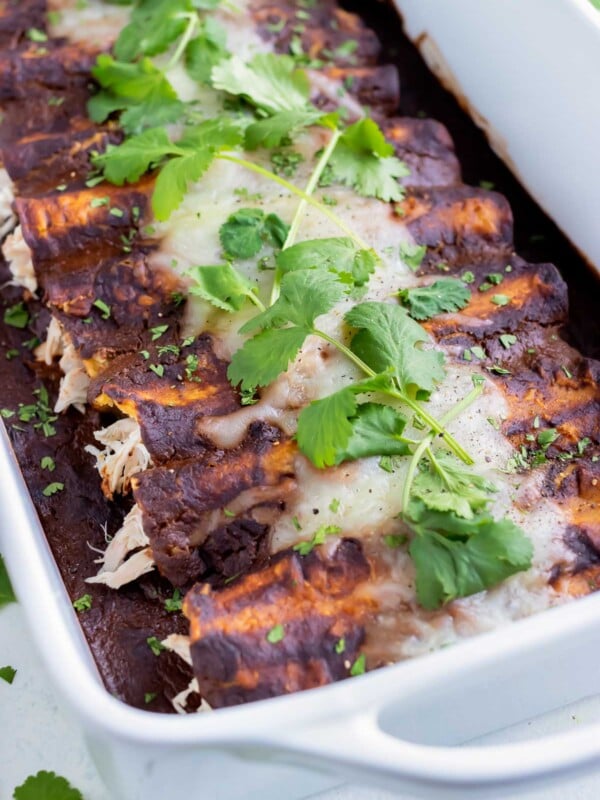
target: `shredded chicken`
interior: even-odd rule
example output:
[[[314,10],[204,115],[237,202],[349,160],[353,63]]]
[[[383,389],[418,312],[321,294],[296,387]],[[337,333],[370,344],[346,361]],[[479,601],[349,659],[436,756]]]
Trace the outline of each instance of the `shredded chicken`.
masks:
[[[100,583],[116,589],[132,581],[153,570],[155,565],[151,549],[147,546],[149,541],[143,529],[141,509],[135,504],[124,520],[123,525],[112,539],[104,553],[98,561],[102,566],[97,575],[86,579],[87,583]]]
[[[89,385],[89,379],[83,362],[77,353],[68,335],[56,319],[52,318],[47,331],[46,340],[35,349],[34,354],[37,360],[51,365],[56,357],[60,356],[59,366],[63,374],[59,388],[59,394],[54,409],[56,413],[61,413],[72,405],[83,414],[87,400],[87,393]]]
[[[92,445],[86,446],[85,450],[96,457],[97,467],[102,477],[102,487],[105,495],[111,499],[116,492],[124,494],[130,491],[130,485],[132,476],[148,468],[152,463],[150,454],[142,441],[141,432],[138,422],[131,418],[124,418],[94,433],[95,439],[103,446],[102,450]]]
[[[0,239],[3,239],[15,226],[17,218],[13,210],[13,204],[14,198],[12,182],[6,170],[0,167]]]
[[[179,634],[171,634],[160,643],[167,649],[174,653],[184,660],[187,664],[192,665],[189,637]],[[189,713],[187,709],[187,701],[190,695],[195,693],[199,693],[199,685],[197,679],[193,678],[185,689],[172,698],[171,702],[176,712],[180,714],[184,714]],[[196,713],[212,711],[212,708],[204,698],[201,702]]]
[[[10,235],[8,235],[2,247],[2,252],[12,274],[12,284],[27,289],[33,294],[37,289],[38,285],[34,270],[31,251],[23,237],[21,225],[18,225]],[[13,229],[16,217],[8,228],[10,220],[2,222],[4,209],[2,197],[2,189],[0,189],[0,238]]]
[[[189,636],[178,634],[171,634],[160,643],[168,650],[176,654],[184,660],[191,667],[192,663],[190,648],[190,641]]]

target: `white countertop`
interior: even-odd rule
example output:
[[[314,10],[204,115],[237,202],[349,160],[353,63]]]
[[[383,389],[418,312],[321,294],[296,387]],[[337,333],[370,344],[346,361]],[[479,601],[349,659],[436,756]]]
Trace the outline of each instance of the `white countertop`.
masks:
[[[85,800],[115,800],[104,787],[100,777],[87,753],[77,724],[64,709],[60,699],[44,672],[27,631],[24,616],[18,605],[13,604],[0,611],[0,667],[10,665],[18,670],[12,686],[0,679],[0,800],[10,800],[14,787],[22,783],[27,776],[43,769],[53,771],[65,777],[83,793]],[[600,721],[600,695],[479,740],[491,743],[509,742],[566,729],[573,726]],[[600,794],[600,765],[597,773],[570,783],[518,796],[524,800],[596,800]],[[355,786],[343,786],[323,794],[313,795],[312,800],[410,800],[405,796],[398,796],[377,790]]]

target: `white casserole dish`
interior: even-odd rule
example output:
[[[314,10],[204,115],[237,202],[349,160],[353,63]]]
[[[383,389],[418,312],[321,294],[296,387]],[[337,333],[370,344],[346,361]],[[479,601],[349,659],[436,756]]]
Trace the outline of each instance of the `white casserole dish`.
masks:
[[[456,749],[453,745],[600,691],[600,677],[595,666],[600,646],[600,596],[590,597],[427,656],[319,690],[207,714],[184,717],[168,717],[127,707],[104,690],[3,429],[0,438],[0,546],[48,671],[81,721],[94,759],[113,796],[125,800],[161,800],[176,793],[225,800],[294,800],[349,779],[445,800],[505,796],[600,764],[600,725],[584,727],[565,735],[513,746]],[[451,4],[437,0],[435,24],[446,28],[457,49],[476,46],[476,20],[501,9],[499,0],[487,0],[484,9],[469,0],[457,0]],[[433,0],[397,0],[406,9],[409,31],[418,30],[417,11],[434,6]],[[573,184],[573,192],[596,187],[590,162],[581,158],[586,181]],[[585,0],[558,0],[579,21]],[[572,184],[561,177],[560,208],[572,213],[563,191]],[[474,34],[464,41],[464,18],[471,20]],[[588,26],[600,46],[600,19],[597,28]],[[514,5],[517,0],[502,0],[502,10]],[[564,226],[583,249],[588,246]],[[512,148],[508,151],[526,180]],[[586,210],[579,194],[578,214]],[[542,0],[527,0],[539,10]]]
[[[176,789],[181,797],[202,795],[219,800],[293,800],[349,780],[410,792],[420,797],[454,799],[498,797],[579,773],[600,763],[600,725],[587,726],[570,733],[510,746],[454,748],[461,742],[600,691],[600,675],[595,667],[600,646],[600,595],[588,597],[436,653],[317,690],[211,713],[174,717],[133,709],[110,696],[103,686],[84,639],[4,430],[0,439],[0,546],[46,667],[81,722],[90,751],[115,800],[163,800]]]
[[[600,273],[600,226],[597,219],[600,206],[600,94],[597,77],[600,73],[600,11],[588,0],[451,0],[394,0],[404,19],[405,32],[415,42],[431,70],[457,98],[487,135],[492,147],[580,251]]]

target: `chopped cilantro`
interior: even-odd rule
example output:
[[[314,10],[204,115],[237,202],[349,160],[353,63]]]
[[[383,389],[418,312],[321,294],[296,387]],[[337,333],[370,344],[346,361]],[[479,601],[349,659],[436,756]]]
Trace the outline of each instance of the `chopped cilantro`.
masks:
[[[344,653],[346,645],[345,639],[346,638],[342,637],[336,642],[334,649],[336,654],[340,655]]]
[[[285,635],[285,630],[283,624],[277,624],[268,631],[265,638],[268,642],[272,644],[276,644],[280,642],[284,639]]]
[[[163,377],[164,373],[164,365],[160,364],[154,365],[156,364],[149,364],[149,369],[155,374],[159,377]]]
[[[20,302],[6,309],[3,316],[4,323],[13,327],[21,329],[25,328],[29,322],[29,313],[23,302]]]
[[[168,612],[172,613],[181,611],[183,603],[182,600],[181,593],[179,589],[175,589],[171,598],[167,598],[164,603],[165,609]]]
[[[512,334],[502,334],[499,336],[499,340],[504,348],[508,349],[518,341],[516,335]]]
[[[146,639],[147,644],[154,655],[157,656],[166,649],[165,647],[157,637],[151,636]]]
[[[364,653],[361,653],[356,659],[352,665],[350,669],[350,676],[358,676],[364,674],[366,670],[366,657]]]
[[[62,491],[64,488],[64,484],[60,482],[52,482],[45,487],[42,491],[42,494],[46,497],[52,496],[57,493]]]
[[[79,613],[81,613],[90,610],[92,606],[92,602],[93,598],[90,594],[85,594],[73,601],[73,608]]]
[[[163,325],[157,326],[150,329],[151,337],[152,341],[156,341],[165,333],[166,333],[169,328],[168,323]]]
[[[101,318],[104,320],[108,320],[111,315],[111,309],[109,305],[104,301],[100,299],[96,299],[92,305],[101,312]]]
[[[301,556],[305,556],[311,553],[315,546],[323,544],[327,536],[340,534],[341,530],[340,526],[330,525],[323,525],[317,529],[311,540],[300,542],[293,546],[293,550],[297,551]]]
[[[491,297],[492,303],[498,306],[505,306],[510,303],[510,299],[507,295],[501,294],[496,294]]]
[[[54,460],[51,456],[43,456],[40,462],[41,468],[46,470],[50,472],[54,472],[56,466]]]

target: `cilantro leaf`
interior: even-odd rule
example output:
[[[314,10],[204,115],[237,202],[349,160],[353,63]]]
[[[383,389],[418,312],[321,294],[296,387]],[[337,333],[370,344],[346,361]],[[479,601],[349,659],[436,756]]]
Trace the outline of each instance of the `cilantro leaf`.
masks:
[[[175,143],[171,141],[164,129],[155,128],[131,137],[119,146],[109,147],[105,153],[95,157],[94,164],[103,170],[106,179],[118,184],[135,181],[148,169],[156,166],[160,168],[152,200],[153,211],[158,220],[166,220],[184,197],[189,182],[198,180],[207,169],[220,149],[233,147],[241,142],[242,136],[239,124],[233,120],[219,117],[201,123],[187,130],[184,136]]]
[[[341,136],[330,159],[331,168],[335,178],[345,184],[350,186],[363,196],[376,197],[385,201],[400,201],[404,195],[403,190],[397,179],[411,174],[406,164],[393,155],[394,147],[386,141],[381,130],[373,120],[364,118],[349,126]]]
[[[12,602],[16,602],[16,598],[4,562],[3,558],[0,554],[0,608]]]
[[[265,242],[277,247],[281,247],[285,241],[289,227],[275,214],[266,215],[261,209],[249,208],[242,208],[230,216],[220,229],[219,233],[221,243],[226,254],[235,258],[248,259],[258,254]]]
[[[277,256],[277,265],[283,274],[295,270],[318,268],[324,268],[337,273],[342,278],[347,277],[349,282],[357,286],[361,286],[365,284],[376,267],[377,257],[373,250],[359,250],[349,237],[338,237],[309,240],[296,244],[281,251]]]
[[[214,153],[209,150],[195,152],[189,152],[168,161],[162,168],[158,176],[152,198],[152,209],[157,220],[166,221],[174,210],[179,207],[187,191],[188,184],[199,180],[206,171],[214,159]]]
[[[435,316],[440,313],[457,311],[468,305],[471,297],[471,292],[461,281],[453,278],[442,278],[427,286],[417,287],[410,289],[405,289],[398,292],[399,299],[408,309],[410,315],[417,320],[425,320]]]
[[[210,84],[212,69],[227,57],[226,42],[226,34],[224,28],[215,20],[211,17],[207,17],[203,22],[202,32],[188,44],[185,53],[185,63],[187,71],[194,80],[204,84]]]
[[[406,425],[406,418],[390,406],[369,402],[358,406],[357,413],[351,421],[352,425],[352,434],[339,461],[354,460],[371,456],[396,455],[401,456],[406,455],[410,452],[407,444],[402,437],[402,433]]]
[[[490,499],[489,493],[495,491],[495,487],[489,481],[467,469],[448,453],[440,451],[435,454],[433,463],[429,463],[428,467],[417,474],[412,486],[412,495],[419,499],[430,509],[443,512],[451,511],[461,518],[471,519],[478,512],[485,508]]]
[[[285,111],[307,111],[310,88],[310,84],[305,72],[298,69],[293,58],[289,56],[270,54],[259,54],[247,63],[237,56],[219,64],[212,70],[212,83],[215,88],[236,96],[241,96],[256,108],[270,115]]]
[[[172,43],[182,35],[186,28],[189,19],[183,15],[193,10],[189,0],[140,0],[131,12],[129,24],[122,29],[114,47],[117,58],[123,61],[132,61],[141,55],[153,56],[165,51]]]
[[[281,373],[286,371],[290,363],[294,360],[303,344],[308,333],[305,328],[294,327],[277,330],[265,330],[245,343],[233,356],[228,369],[228,377],[233,386],[240,385],[241,391],[248,391],[260,386],[266,386],[274,381]]]
[[[280,296],[272,306],[249,321],[240,330],[243,334],[262,328],[262,332],[250,339],[234,354],[228,369],[228,377],[234,386],[240,384],[242,391],[252,390],[258,386],[266,386],[277,378],[279,374],[287,370],[290,362],[294,360],[306,337],[312,333],[316,318],[330,310],[342,297],[343,288],[332,274],[309,270],[287,273],[282,279]],[[294,327],[281,327],[291,323]]]
[[[301,411],[298,420],[297,438],[299,449],[315,466],[322,468],[340,463],[344,459],[340,457],[349,442],[353,429],[350,419],[356,414],[357,402],[351,388],[345,388],[310,404]]]
[[[83,800],[83,796],[80,791],[72,787],[66,779],[51,772],[42,770],[34,775],[28,777],[25,782],[14,790],[13,797],[14,800]]]
[[[245,148],[252,151],[259,147],[272,148],[282,145],[287,139],[292,138],[297,132],[318,122],[322,116],[321,112],[315,109],[297,109],[277,112],[271,116],[253,123],[248,126],[245,133]]]
[[[336,465],[344,461],[377,455],[406,455],[409,451],[406,443],[401,436],[407,420],[391,407],[373,403],[357,404],[355,395],[369,390],[359,383],[341,390],[312,403],[303,409],[298,418],[297,438],[299,449],[319,468]]]
[[[161,162],[166,156],[179,154],[179,150],[170,140],[165,128],[151,128],[136,136],[131,137],[118,146],[109,145],[105,153],[94,157],[94,165],[103,169],[105,178],[113,184],[122,185],[126,182],[135,182],[147,171]]]
[[[407,242],[401,242],[399,249],[400,256],[404,262],[412,271],[416,271],[420,268],[427,251],[427,247],[424,245],[411,244]]]
[[[220,309],[231,312],[238,311],[243,305],[246,299],[255,294],[255,287],[228,263],[220,265],[210,266],[200,266],[192,268],[188,273],[195,279],[195,284],[189,289],[189,293],[201,297]]]
[[[533,554],[532,544],[520,528],[507,518],[497,521],[487,515],[480,515],[468,521],[459,518],[454,514],[426,510],[420,501],[412,501],[407,512],[407,521],[414,533],[409,549],[416,571],[417,600],[425,609],[432,610],[458,597],[464,597],[494,586],[516,573],[530,568]]]
[[[402,391],[406,396],[423,398],[427,396],[444,377],[444,355],[434,350],[421,350],[416,346],[423,342],[427,342],[429,338],[421,326],[409,317],[404,309],[389,304],[374,302],[366,302],[353,307],[345,316],[346,323],[360,330],[351,340],[351,350],[377,373],[382,373],[392,369]]]
[[[104,122],[114,111],[123,111],[120,121],[126,134],[138,133],[146,127],[154,127],[174,121],[180,116],[184,105],[179,101],[176,92],[164,75],[147,57],[133,64],[116,61],[109,54],[100,54],[92,70],[92,74],[102,89],[88,101],[88,112],[93,122]]]
[[[305,329],[306,335],[312,332],[316,318],[330,310],[343,297],[343,288],[334,275],[314,270],[301,270],[285,274],[282,279],[279,298],[270,308],[250,320],[239,330],[244,334],[260,328],[277,328],[289,323]]]

